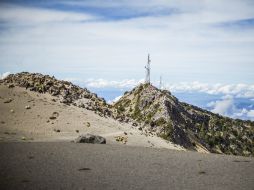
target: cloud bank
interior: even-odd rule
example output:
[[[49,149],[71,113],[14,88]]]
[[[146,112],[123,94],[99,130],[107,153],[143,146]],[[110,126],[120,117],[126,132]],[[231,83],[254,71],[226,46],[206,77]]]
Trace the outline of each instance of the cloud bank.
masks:
[[[195,81],[196,82],[184,82],[173,84],[166,84],[165,87],[171,91],[176,92],[198,92],[216,95],[222,94],[223,95],[232,95],[239,98],[243,97],[244,98],[254,98],[254,84],[213,84],[203,83]]]
[[[244,84],[208,84],[199,82],[190,82],[189,83],[185,82],[173,84],[164,84],[164,89],[167,89],[174,93],[204,93],[212,95],[218,95],[222,98],[215,101],[210,102],[206,105],[203,105],[203,107],[215,113],[234,118],[237,118],[254,120],[254,101],[253,103],[254,95],[254,85]],[[136,80],[132,79],[120,81],[111,81],[103,79],[90,79],[85,81],[81,81],[77,82],[78,81],[76,78],[76,82],[79,83],[86,87],[94,89],[113,89],[111,88],[122,90],[122,89],[126,90],[130,90],[136,86],[140,83],[144,82],[144,80]],[[239,99],[246,99],[248,103],[244,106],[249,106],[244,108],[240,105]],[[121,96],[120,96],[115,99],[108,102],[111,103],[117,101]],[[190,98],[189,103],[193,102]],[[156,84],[158,87],[158,81]],[[75,80],[72,81],[75,82]]]
[[[144,83],[144,79],[137,80],[133,79],[126,79],[119,81],[112,80],[112,81],[104,79],[90,79],[84,80],[76,78],[64,78],[64,80],[65,80],[76,83],[89,88],[110,88],[125,89],[129,89],[133,88],[141,83]]]
[[[233,96],[237,98],[254,98],[254,84],[211,84],[196,81],[192,82],[184,82],[176,83],[172,84],[166,83],[163,84],[163,88],[168,90],[172,92],[194,92],[205,93],[213,95],[229,95]],[[130,89],[138,85],[139,84],[144,82],[144,79],[137,80],[133,79],[126,79],[119,81],[114,81],[103,79],[93,79],[85,80],[74,78],[65,78],[65,80],[67,80],[78,83],[82,84],[84,86],[92,88],[113,88],[126,89]],[[153,83],[154,85],[158,86],[159,82],[158,81]]]
[[[243,108],[241,109],[236,107],[235,102],[236,100],[232,97],[228,96],[230,97],[226,97],[220,100],[214,101],[207,104],[208,108],[210,108],[210,111],[226,116],[234,118],[238,118],[254,120],[254,111],[253,109],[249,109]]]

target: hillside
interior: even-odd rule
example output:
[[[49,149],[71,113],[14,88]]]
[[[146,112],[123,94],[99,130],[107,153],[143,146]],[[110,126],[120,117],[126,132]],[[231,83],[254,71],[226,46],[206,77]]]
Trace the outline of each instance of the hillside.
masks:
[[[248,121],[236,120],[218,115],[191,105],[186,103],[181,102],[168,91],[164,90],[160,90],[149,84],[141,84],[129,92],[126,92],[122,98],[112,106],[117,110],[119,117],[129,117],[142,125],[143,130],[150,132],[155,132],[158,136],[191,150],[201,150],[216,153],[221,153],[247,156],[254,155],[254,122]]]
[[[163,147],[167,148],[195,150],[199,152],[209,152],[248,156],[254,156],[254,122],[248,121],[236,120],[218,115],[191,105],[181,102],[168,91],[164,90],[160,90],[153,86],[148,84],[141,84],[129,92],[126,92],[122,98],[113,105],[107,104],[104,99],[99,97],[85,88],[79,87],[69,82],[58,80],[53,77],[36,73],[23,72],[23,73],[12,74],[0,82],[1,114],[1,138],[6,139],[12,138],[12,133],[19,134],[13,137],[21,139],[22,136],[32,136],[32,138],[40,140],[45,138],[58,139],[73,139],[80,132],[90,132],[103,135],[115,143],[114,137],[121,134],[124,138],[128,137],[127,145],[139,145],[153,147]],[[95,127],[86,127],[87,122]],[[48,119],[53,115],[54,120]],[[129,134],[124,136],[125,132]],[[61,133],[57,133],[58,129]]]
[[[25,72],[7,76],[4,80],[0,80],[0,142],[53,142],[57,141],[64,142],[70,142],[77,138],[79,135],[89,133],[102,136],[107,139],[107,144],[114,144],[126,146],[134,146],[172,149],[183,150],[180,146],[175,145],[154,135],[146,135],[135,127],[130,123],[120,122],[113,118],[111,108],[103,99],[85,89],[76,86],[69,82],[58,80],[53,77],[36,73],[30,73]]]
[[[23,73],[11,74],[6,78],[0,82],[7,85],[11,88],[17,86],[26,88],[28,90],[36,92],[43,94],[48,93],[53,96],[60,98],[60,102],[68,105],[72,105],[88,109],[96,112],[104,116],[110,116],[111,112],[109,108],[110,107],[103,98],[99,98],[96,94],[91,92],[85,88],[82,88],[71,83],[67,81],[57,80],[54,76],[52,77],[48,75],[43,75],[39,73],[35,73],[21,72]]]

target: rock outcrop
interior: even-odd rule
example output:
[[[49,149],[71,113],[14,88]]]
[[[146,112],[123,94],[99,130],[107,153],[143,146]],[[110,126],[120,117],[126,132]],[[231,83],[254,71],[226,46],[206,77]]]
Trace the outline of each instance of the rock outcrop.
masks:
[[[248,121],[236,120],[218,115],[191,105],[181,102],[168,91],[164,90],[160,90],[149,84],[142,84],[127,93],[117,102],[112,106],[115,108],[119,118],[125,118],[129,117],[134,120],[142,126],[142,130],[155,133],[163,138],[164,138],[188,149],[197,150],[201,148],[210,152],[249,156],[250,155],[254,155],[254,122]]]
[[[61,103],[68,105],[72,105],[84,108],[95,112],[101,116],[107,117],[111,117],[111,112],[110,107],[103,98],[99,98],[96,94],[92,93],[85,88],[81,88],[67,81],[58,80],[54,77],[47,75],[43,75],[38,73],[34,73],[22,72],[23,73],[11,74],[0,82],[5,84],[12,88],[16,86],[23,87],[30,91],[34,91],[40,93],[48,93],[59,98]]]
[[[100,144],[106,144],[106,139],[103,137],[97,135],[87,134],[83,134],[85,135],[80,135],[77,139],[76,138],[74,142],[77,143],[85,143]]]

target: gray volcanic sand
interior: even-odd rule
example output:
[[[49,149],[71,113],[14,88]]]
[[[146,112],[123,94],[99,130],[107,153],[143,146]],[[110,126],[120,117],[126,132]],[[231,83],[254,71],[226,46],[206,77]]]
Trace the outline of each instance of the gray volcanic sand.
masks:
[[[254,162],[253,158],[248,158],[224,155],[208,154],[186,151],[188,152],[173,150],[111,145],[78,144],[67,142],[45,142],[41,143],[0,143],[0,189],[104,189],[180,189],[188,189],[245,190],[253,190],[254,184]]]

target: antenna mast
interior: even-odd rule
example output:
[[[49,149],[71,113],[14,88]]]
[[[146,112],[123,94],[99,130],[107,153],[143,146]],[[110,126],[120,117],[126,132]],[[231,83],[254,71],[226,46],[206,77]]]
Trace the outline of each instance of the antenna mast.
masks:
[[[150,56],[148,53],[148,59],[147,66],[145,66],[146,72],[146,81],[145,82],[149,84],[150,84],[150,67],[151,59],[150,61]]]

